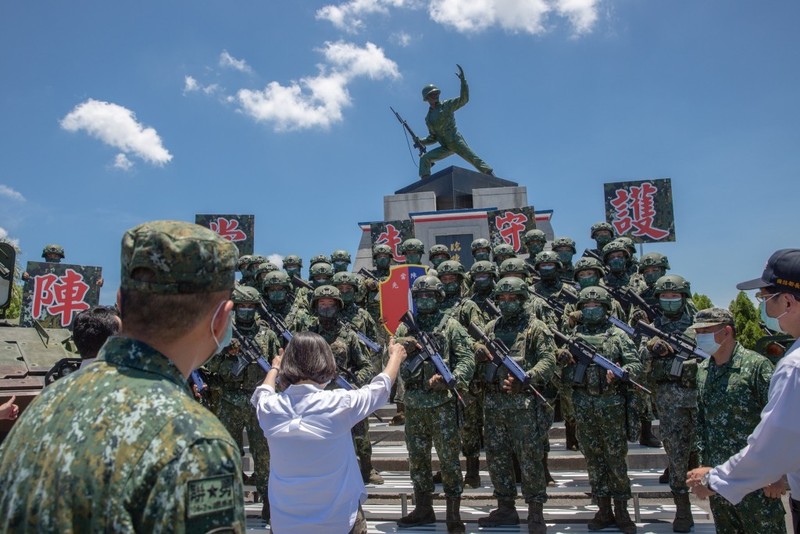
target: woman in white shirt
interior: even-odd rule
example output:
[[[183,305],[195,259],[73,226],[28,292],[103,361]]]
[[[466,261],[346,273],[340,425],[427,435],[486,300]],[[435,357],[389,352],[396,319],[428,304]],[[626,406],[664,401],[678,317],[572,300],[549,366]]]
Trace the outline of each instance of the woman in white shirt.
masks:
[[[271,455],[268,490],[270,501],[272,531],[279,534],[310,533],[319,534],[366,533],[366,524],[361,507],[367,496],[357,462],[351,435],[352,426],[386,403],[393,383],[406,356],[404,348],[391,339],[389,345],[389,359],[385,369],[368,384],[356,390],[324,390],[325,386],[337,376],[337,369],[330,347],[321,336],[307,331],[295,335],[287,346],[284,354],[275,358],[263,384],[256,389],[251,400],[256,409],[259,423],[268,441]],[[285,389],[278,394],[275,389],[276,379]]]

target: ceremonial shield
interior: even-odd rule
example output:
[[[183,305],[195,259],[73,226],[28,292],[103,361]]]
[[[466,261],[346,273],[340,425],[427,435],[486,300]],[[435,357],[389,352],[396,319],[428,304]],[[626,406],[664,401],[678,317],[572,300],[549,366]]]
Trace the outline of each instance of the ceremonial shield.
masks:
[[[381,315],[384,327],[393,335],[400,323],[401,318],[409,309],[414,313],[413,301],[411,295],[411,288],[417,278],[426,274],[428,267],[423,265],[401,265],[391,267],[389,276],[386,280],[380,283],[379,288]]]

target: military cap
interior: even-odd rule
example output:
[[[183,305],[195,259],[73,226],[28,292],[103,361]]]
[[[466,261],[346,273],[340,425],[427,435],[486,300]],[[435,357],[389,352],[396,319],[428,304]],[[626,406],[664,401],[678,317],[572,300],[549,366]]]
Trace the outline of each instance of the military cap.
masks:
[[[775,286],[780,291],[785,291],[796,295],[800,295],[800,249],[782,249],[775,252],[769,259],[760,278],[758,278],[737,284],[737,289],[744,290],[756,289],[764,287]]]
[[[692,329],[696,329],[719,325],[734,325],[734,320],[733,315],[729,310],[720,308],[710,308],[699,311],[695,316],[694,322],[691,326]]]
[[[233,289],[238,257],[238,248],[209,229],[196,224],[180,221],[161,220],[144,223],[126,232],[122,239],[121,266],[121,287],[153,294],[190,294],[207,293]]]

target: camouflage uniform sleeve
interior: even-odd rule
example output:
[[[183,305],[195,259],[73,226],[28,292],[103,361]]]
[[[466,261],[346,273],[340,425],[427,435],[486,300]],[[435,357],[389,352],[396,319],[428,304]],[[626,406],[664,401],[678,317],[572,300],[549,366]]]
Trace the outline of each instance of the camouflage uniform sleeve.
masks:
[[[352,371],[356,378],[358,387],[368,384],[373,377],[373,368],[365,347],[353,332],[350,332],[349,351],[349,362],[352,366],[350,370]]]
[[[547,304],[543,299],[534,296],[534,310],[536,318],[543,322],[549,327],[558,328],[558,318],[555,312]]]
[[[453,366],[451,370],[457,382],[457,388],[462,391],[467,390],[475,372],[475,360],[472,347],[472,339],[465,328],[454,319],[450,319],[447,326],[449,343],[451,352],[450,361]]]
[[[547,384],[552,379],[557,367],[555,355],[556,353],[556,347],[553,335],[547,325],[536,318],[531,324],[530,331],[527,342],[526,355],[526,361],[536,361],[535,365],[530,369],[526,370],[531,377],[533,381],[539,384]]]
[[[768,404],[769,396],[769,388],[772,376],[774,372],[774,365],[765,357],[760,357],[757,366],[757,368],[753,375],[754,381],[753,387],[760,406],[765,406]]]
[[[619,355],[619,363],[621,367],[629,372],[632,378],[636,379],[642,373],[642,365],[639,359],[634,342],[622,331],[614,327],[614,343],[617,347]]]
[[[233,532],[245,533],[244,497],[239,452],[232,444],[216,439],[197,441],[185,449],[181,455],[164,466],[158,473],[147,498],[142,516],[143,522],[137,530],[153,532],[165,524],[175,531],[204,532],[223,527],[231,528]]]
[[[705,440],[707,423],[706,424],[704,403],[702,397],[702,391],[698,391],[696,418],[695,443],[698,454],[699,466],[705,466],[708,461],[705,455],[707,445]],[[706,372],[708,366],[708,362],[704,362],[699,365],[698,373],[698,383],[705,380]]]

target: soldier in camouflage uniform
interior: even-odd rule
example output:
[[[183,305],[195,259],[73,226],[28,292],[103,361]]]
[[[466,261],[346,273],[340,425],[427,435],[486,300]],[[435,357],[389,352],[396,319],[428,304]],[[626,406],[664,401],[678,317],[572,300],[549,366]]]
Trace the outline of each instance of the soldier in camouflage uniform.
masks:
[[[217,399],[215,414],[234,438],[242,455],[244,451],[243,430],[247,432],[250,451],[254,461],[254,470],[251,480],[263,498],[262,519],[269,520],[269,505],[267,495],[267,483],[269,476],[269,451],[267,441],[259,425],[254,408],[250,405],[249,400],[255,390],[263,381],[266,374],[259,365],[244,354],[242,344],[237,335],[232,342],[204,366],[210,388],[214,391]],[[280,344],[276,335],[272,330],[262,327],[257,319],[257,308],[260,302],[260,293],[254,287],[238,286],[231,297],[234,304],[234,319],[237,330],[260,349],[260,353],[251,357],[262,356],[268,363],[277,354]]]
[[[614,227],[609,223],[604,221],[593,224],[590,229],[590,236],[595,242],[596,248],[586,250],[583,255],[585,257],[594,257],[598,259],[602,258],[602,251],[603,247],[614,239]]]
[[[576,253],[576,244],[574,240],[568,237],[561,237],[553,240],[552,247],[552,251],[558,255],[561,263],[561,268],[560,275],[562,279],[568,282],[573,281],[575,273],[572,261],[573,258]]]
[[[530,390],[525,388],[502,366],[491,372],[494,367],[488,363],[489,355],[485,348],[476,350],[476,360],[483,362],[478,371],[486,378],[485,414],[487,460],[498,508],[477,522],[482,528],[519,524],[519,517],[514,504],[517,493],[511,454],[516,454],[520,464],[523,497],[528,505],[528,532],[539,534],[546,532],[543,514],[543,503],[547,501],[545,474],[543,467],[543,440],[552,422],[552,408],[543,402]],[[493,294],[503,315],[488,324],[486,329],[487,337],[500,339],[509,349],[510,355],[522,368],[530,378],[533,386],[541,389],[550,383],[556,368],[554,338],[547,325],[534,317],[524,303],[529,297],[528,287],[522,279],[507,276],[497,283]]]
[[[549,326],[554,327],[558,326],[559,319],[555,312],[547,303],[544,299],[531,293],[525,301],[525,306],[531,313],[534,317],[544,322]],[[511,258],[504,261],[500,266],[498,270],[498,275],[500,278],[509,277],[517,278],[522,280],[528,285],[530,275],[525,261],[520,258]]]
[[[638,273],[634,276],[629,272],[631,258],[631,254],[623,241],[618,238],[605,246],[603,250],[603,259],[607,271],[604,280],[606,287],[615,288],[629,287],[638,293],[644,291],[645,285]],[[631,309],[623,307],[625,313],[624,317],[628,317],[631,311]]]
[[[535,261],[536,255],[544,250],[547,241],[546,236],[542,230],[534,229],[525,233],[522,239],[528,253],[527,261],[532,267]]]
[[[774,367],[766,358],[745,348],[736,340],[733,316],[727,309],[711,308],[697,313],[692,328],[696,331],[698,346],[712,355],[711,359],[700,362],[697,374],[698,398],[697,434],[701,465],[710,466],[721,465],[747,445],[748,437],[760,422],[760,415],[768,400],[768,391]],[[709,498],[717,532],[723,534],[743,533],[750,534],[785,533],[784,507],[780,498],[768,498],[761,488],[745,496],[739,504],[733,505],[722,496],[714,494]]]
[[[341,249],[337,249],[331,254],[330,259],[335,273],[347,271],[349,266],[351,263],[351,257],[349,252],[345,250]]]
[[[252,255],[244,255],[239,257],[237,265],[237,269],[241,275],[240,279],[238,280],[238,284],[245,285],[249,285],[249,282],[252,278],[249,271],[249,266],[252,261]]]
[[[463,396],[466,405],[463,416],[464,421],[461,429],[462,453],[466,459],[466,474],[464,478],[464,484],[473,488],[478,488],[481,484],[479,469],[480,460],[479,458],[483,433],[483,382],[476,372],[470,383],[468,390]],[[458,261],[448,260],[439,265],[439,278],[443,285],[445,297],[441,304],[441,309],[444,313],[457,320],[465,329],[469,329],[469,323],[475,323],[480,329],[484,328],[486,322],[483,314],[477,304],[470,299],[461,297],[461,289],[465,272],[463,267]],[[473,350],[480,344],[474,342]]]
[[[283,260],[283,266],[284,270],[289,276],[290,280],[293,280],[295,276],[299,279],[302,279],[302,260],[299,256],[295,255],[287,255]]]
[[[575,271],[574,280],[577,284],[579,290],[589,287],[598,286],[607,290],[604,280],[606,270],[601,262],[592,257],[583,257],[575,263],[574,269]],[[562,319],[562,326],[568,330],[574,329],[580,319],[580,312],[575,304],[570,303],[565,306],[564,315]],[[624,320],[626,315],[620,303],[611,296],[611,316]]]
[[[429,260],[433,269],[438,270],[439,265],[443,262],[451,259],[451,254],[447,245],[437,244],[430,247],[428,254]]]
[[[478,238],[473,240],[471,244],[471,251],[474,261],[474,262],[483,261],[490,261],[491,257],[491,248],[490,244],[488,240],[484,238]]]
[[[624,533],[632,534],[637,530],[627,511],[627,501],[631,496],[630,481],[627,475],[627,447],[625,421],[625,396],[621,386],[612,373],[593,363],[589,364],[582,382],[574,383],[575,361],[566,347],[559,354],[559,361],[567,367],[563,371],[565,380],[572,382],[578,437],[581,449],[587,461],[589,478],[593,494],[598,500],[598,512],[588,524],[589,530],[599,530],[615,525]],[[582,289],[579,294],[578,308],[583,313],[573,336],[589,344],[599,353],[636,377],[641,369],[635,346],[628,335],[608,322],[608,316],[612,309],[611,298],[604,288],[595,286]],[[614,511],[610,506],[614,499]]]
[[[262,284],[261,291],[266,308],[284,322],[288,330],[292,333],[307,330],[314,321],[304,305],[297,305],[298,297],[293,297],[292,292],[293,286],[288,274],[280,271],[274,271],[267,274]],[[276,332],[284,349],[288,341],[282,332]],[[301,288],[306,292],[306,288]],[[302,298],[305,303],[305,297]]]
[[[39,531],[110,532],[114,531],[171,532],[245,531],[244,500],[240,458],[235,441],[216,418],[195,400],[186,382],[189,374],[229,341],[233,305],[228,298],[234,286],[237,248],[207,228],[179,221],[152,221],[127,231],[122,240],[119,304],[123,325],[119,336],[109,338],[95,362],[45,388],[23,413],[0,448],[0,532]]]
[[[315,289],[312,299],[311,308],[317,322],[308,330],[322,336],[330,346],[340,374],[355,387],[360,387],[368,383],[374,377],[374,371],[365,346],[361,343],[354,331],[343,324],[340,314],[344,306],[339,290],[331,285],[323,285]],[[371,456],[372,448],[368,433],[369,426],[368,419],[364,419],[352,428],[355,449],[364,483],[383,484],[384,480],[372,466]],[[334,384],[328,387],[334,388]]]
[[[693,525],[686,479],[694,446],[697,403],[696,377],[697,371],[697,361],[689,358],[681,366],[677,365],[674,351],[669,344],[657,337],[649,338],[643,337],[640,350],[640,358],[643,364],[645,381],[653,387],[655,405],[659,415],[661,437],[668,459],[669,483],[677,509],[673,527],[674,532],[689,532]],[[653,326],[668,334],[694,335],[690,328],[695,317],[686,306],[686,302],[691,295],[690,283],[678,275],[665,275],[654,284],[654,291],[664,313],[654,321]],[[642,439],[651,424],[650,420],[642,420]]]
[[[432,505],[433,483],[431,469],[431,445],[435,446],[439,458],[447,509],[446,519],[448,532],[465,532],[465,527],[460,518],[460,500],[463,484],[459,458],[460,436],[458,423],[460,406],[431,361],[426,359],[416,368],[407,364],[420,353],[415,340],[407,337],[409,332],[406,324],[401,324],[395,333],[398,340],[410,351],[406,363],[401,369],[406,385],[406,442],[409,458],[410,473],[415,495],[415,509],[397,522],[400,529],[434,523],[436,518]],[[456,380],[458,390],[463,393],[467,391],[475,366],[471,339],[465,328],[439,308],[445,296],[443,286],[437,277],[426,275],[417,278],[412,287],[412,296],[417,312],[416,322],[421,331],[428,333],[437,345],[444,364],[448,366]]]
[[[410,238],[401,243],[399,250],[405,257],[405,264],[410,265],[422,265],[422,256],[424,252],[424,245],[421,240],[414,238]]]
[[[341,312],[341,318],[355,330],[376,343],[383,346],[383,350],[375,352],[370,351],[370,356],[373,366],[373,370],[377,375],[383,368],[377,368],[375,364],[380,364],[384,358],[388,358],[387,347],[378,341],[381,337],[374,320],[368,312],[357,304],[357,297],[361,292],[362,280],[360,276],[354,273],[346,272],[338,272],[333,276],[332,285],[338,289],[344,306]]]
[[[633,278],[638,278],[638,270],[639,262],[636,256],[636,251],[635,244],[632,239],[626,236],[620,236],[614,240],[623,244],[628,252],[627,264],[628,266],[627,270],[629,275]]]
[[[498,268],[505,260],[517,257],[513,247],[507,243],[500,243],[493,248],[492,255],[492,260]]]
[[[255,266],[252,270],[252,279],[249,285],[254,288],[260,291],[261,286],[263,285],[263,281],[268,273],[279,270],[278,266],[268,261],[267,262],[263,262]]]

